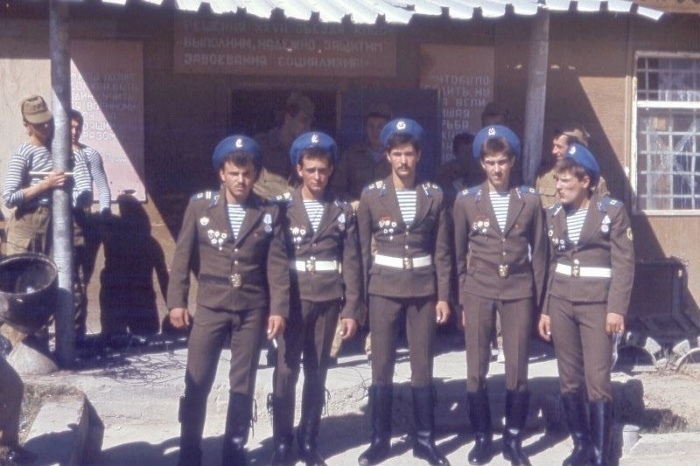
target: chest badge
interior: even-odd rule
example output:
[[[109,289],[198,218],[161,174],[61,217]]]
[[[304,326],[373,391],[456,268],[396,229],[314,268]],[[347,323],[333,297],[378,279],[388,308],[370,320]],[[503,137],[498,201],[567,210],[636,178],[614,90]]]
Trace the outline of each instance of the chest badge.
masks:
[[[205,227],[209,224],[210,220],[208,217],[204,216],[202,217],[201,217],[199,221],[201,225]]]

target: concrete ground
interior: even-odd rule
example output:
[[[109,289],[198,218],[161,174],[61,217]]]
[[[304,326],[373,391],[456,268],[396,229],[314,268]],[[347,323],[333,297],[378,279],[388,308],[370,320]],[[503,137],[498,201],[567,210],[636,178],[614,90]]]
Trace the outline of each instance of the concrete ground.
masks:
[[[179,428],[177,418],[178,397],[183,393],[186,351],[182,343],[157,341],[150,344],[137,344],[119,351],[106,351],[100,356],[83,359],[81,370],[60,372],[47,376],[30,376],[25,381],[40,384],[66,384],[77,388],[84,393],[104,424],[103,444],[97,465],[176,465]],[[319,438],[319,449],[330,465],[353,465],[370,440],[370,426],[367,414],[367,391],[371,378],[370,368],[365,357],[358,351],[348,351],[330,371],[327,383],[330,395]],[[468,423],[464,403],[465,355],[459,334],[447,334],[440,337],[434,372],[438,401],[436,412],[439,445],[453,465],[464,465],[473,440]],[[572,447],[570,440],[544,435],[544,426],[556,419],[557,371],[551,348],[533,341],[531,353],[530,374],[532,398],[525,449],[530,454],[533,465],[559,465]],[[628,443],[620,465],[700,465],[700,433],[649,434],[642,431],[639,442],[628,452]],[[384,464],[404,466],[426,464],[413,458],[406,432],[410,425],[410,373],[407,350],[400,348],[395,372],[394,435],[390,459]],[[203,443],[204,464],[219,464],[228,393],[227,373],[230,353],[225,349],[221,356],[216,381],[210,396]],[[267,395],[271,391],[272,369],[265,366],[263,354],[256,387],[257,421],[250,433],[249,456],[251,465],[268,465],[272,451],[271,421],[266,408]],[[634,420],[645,412],[645,402],[637,380],[625,373],[615,373],[613,377],[619,417]],[[503,419],[504,365],[493,362],[489,379],[494,419]],[[41,464],[57,464],[58,453],[52,451],[56,434],[38,431],[27,440],[26,447],[41,450]],[[498,453],[490,463],[497,466],[509,464]],[[58,411],[52,418],[64,418],[69,425],[74,417]],[[495,436],[495,450],[500,453],[500,435]]]

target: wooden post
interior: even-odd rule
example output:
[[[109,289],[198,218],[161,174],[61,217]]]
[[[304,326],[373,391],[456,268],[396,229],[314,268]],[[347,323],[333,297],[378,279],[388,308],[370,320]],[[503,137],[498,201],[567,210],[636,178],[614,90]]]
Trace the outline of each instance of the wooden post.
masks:
[[[58,364],[63,367],[73,366],[76,358],[75,341],[75,323],[73,297],[73,232],[72,193],[70,188],[53,190],[52,209],[53,239],[53,258],[58,270],[58,296],[56,314],[56,355]],[[70,111],[71,105],[70,58],[68,27],[68,4],[62,0],[49,0],[49,27],[53,110],[55,126],[55,133],[51,148],[53,156],[54,170],[71,171]]]
[[[541,161],[543,148],[544,116],[545,112],[546,92],[548,65],[549,35],[549,12],[545,9],[541,9],[534,18],[530,42],[530,49],[528,67],[528,77],[526,101],[525,116],[523,162],[523,177],[526,184],[533,187]]]

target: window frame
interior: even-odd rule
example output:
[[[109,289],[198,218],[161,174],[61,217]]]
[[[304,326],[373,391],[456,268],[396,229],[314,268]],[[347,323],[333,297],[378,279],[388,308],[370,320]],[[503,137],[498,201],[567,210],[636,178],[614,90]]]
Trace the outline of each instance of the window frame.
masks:
[[[688,59],[700,61],[700,52],[670,52],[643,50],[635,51],[633,66],[632,83],[631,153],[631,175],[629,179],[632,192],[632,211],[633,215],[674,217],[687,216],[700,216],[700,208],[692,209],[644,209],[640,208],[641,197],[638,191],[638,129],[639,111],[645,109],[695,109],[700,110],[700,102],[667,102],[655,100],[638,100],[638,63],[640,58],[679,59]]]

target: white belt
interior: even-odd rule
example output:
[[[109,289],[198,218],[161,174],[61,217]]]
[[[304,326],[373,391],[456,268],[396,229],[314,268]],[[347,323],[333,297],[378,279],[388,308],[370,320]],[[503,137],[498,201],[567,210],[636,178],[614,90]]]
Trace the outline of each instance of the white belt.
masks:
[[[612,272],[611,268],[603,267],[582,267],[578,265],[572,266],[560,263],[557,263],[555,271],[557,273],[573,277],[585,277],[608,278],[612,278]]]
[[[290,261],[290,267],[295,270],[303,272],[331,271],[339,271],[339,265],[338,261],[323,261],[312,259],[308,259],[309,260]]]
[[[378,265],[408,270],[415,268],[427,267],[432,265],[432,257],[428,255],[424,256],[411,258],[407,257],[402,258],[376,254],[374,257],[374,263]]]

